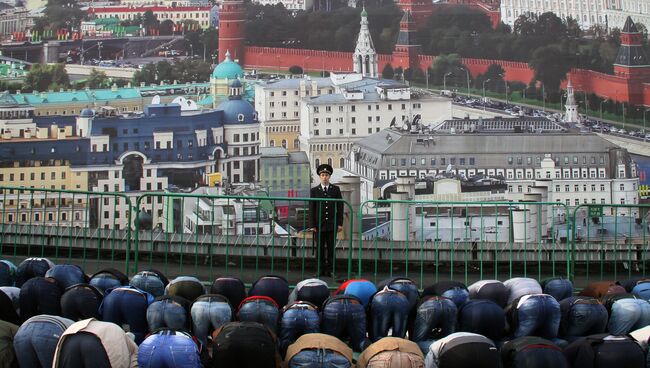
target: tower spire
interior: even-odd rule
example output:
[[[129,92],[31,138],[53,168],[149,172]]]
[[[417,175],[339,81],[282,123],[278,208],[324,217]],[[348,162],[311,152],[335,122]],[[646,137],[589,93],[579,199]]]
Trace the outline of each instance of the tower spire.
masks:
[[[365,77],[370,77],[374,78],[378,77],[378,67],[377,54],[374,47],[368,26],[367,12],[364,5],[360,15],[361,19],[360,24],[360,29],[353,57],[353,64],[355,73],[360,73]]]
[[[567,97],[565,105],[565,115],[564,122],[572,122],[574,123],[579,122],[578,110],[578,106],[574,94],[574,89],[572,85],[571,79],[569,78],[567,86]]]

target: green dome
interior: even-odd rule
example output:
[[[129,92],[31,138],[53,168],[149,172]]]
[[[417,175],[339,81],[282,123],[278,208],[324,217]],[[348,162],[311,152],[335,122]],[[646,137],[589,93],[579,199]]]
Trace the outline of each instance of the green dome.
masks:
[[[368,14],[367,13],[365,9],[365,6],[364,6],[361,13],[361,17],[367,17]]]
[[[243,70],[239,64],[231,60],[229,51],[228,53],[227,51],[225,60],[217,65],[212,73],[212,77],[216,79],[234,79],[245,76]]]

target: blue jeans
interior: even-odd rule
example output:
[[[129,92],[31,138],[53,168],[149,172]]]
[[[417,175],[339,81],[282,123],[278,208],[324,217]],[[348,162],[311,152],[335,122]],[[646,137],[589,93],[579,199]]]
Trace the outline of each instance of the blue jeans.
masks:
[[[443,292],[442,296],[447,298],[453,301],[456,306],[459,307],[463,305],[469,298],[469,291],[465,289],[461,288],[454,287]]]
[[[47,271],[55,265],[47,258],[27,258],[22,262],[18,265],[16,272],[16,286],[21,287],[25,282],[31,278],[36,277],[44,277]]]
[[[406,333],[409,311],[410,313],[410,303],[405,295],[397,291],[390,289],[385,289],[375,294],[370,303],[370,317],[372,326],[371,335],[371,340],[375,342],[388,335],[389,329],[392,329],[392,337],[404,338]]]
[[[418,306],[412,330],[410,334],[410,339],[422,347],[428,347],[433,341],[444,337],[455,332],[458,312],[456,305],[449,299],[441,297],[432,297],[425,300]]]
[[[187,312],[183,306],[172,299],[164,299],[155,301],[147,307],[146,317],[150,332],[160,328],[166,328],[176,330],[180,330],[187,329],[188,325]]]
[[[14,286],[16,270],[17,270],[16,266],[11,262],[7,260],[0,260],[0,286]]]
[[[104,297],[100,310],[103,321],[115,323],[119,326],[128,325],[130,330],[135,336],[135,343],[140,344],[148,331],[147,318],[148,299],[146,294],[137,290],[124,288],[118,288],[113,290]]]
[[[514,330],[513,337],[532,336],[537,336],[548,339],[553,339],[557,337],[561,318],[560,305],[552,296],[544,294],[530,295],[526,300],[520,301],[517,306],[511,306],[516,309],[512,313],[516,313],[517,321],[516,325],[510,325]]]
[[[277,329],[280,313],[276,305],[269,300],[262,298],[247,298],[242,303],[237,313],[238,319],[239,321],[258,322],[263,324],[269,328],[273,333],[277,335]]]
[[[210,289],[210,294],[217,294],[225,296],[232,307],[233,310],[236,310],[241,302],[246,298],[246,292],[244,283],[238,278],[232,277],[220,277],[215,280],[212,285]]]
[[[606,308],[595,299],[587,297],[569,297],[561,301],[560,304],[563,316],[560,326],[561,335],[571,340],[575,337],[588,336],[588,335],[604,333],[606,329],[608,320],[608,314]]]
[[[509,292],[503,283],[497,280],[480,280],[469,286],[470,299],[488,299],[493,301],[501,307],[506,307]]]
[[[155,297],[163,296],[165,292],[165,286],[163,282],[158,275],[152,272],[146,271],[141,271],[131,278],[130,285],[139,289],[147,292]]]
[[[188,276],[180,276],[170,281],[165,290],[167,295],[178,296],[182,297],[191,302],[200,296],[205,294],[205,289],[203,285],[196,277]]]
[[[290,294],[288,282],[283,278],[279,276],[263,276],[253,283],[249,291],[248,296],[266,296],[272,298],[277,304],[279,308],[283,308],[287,304],[289,295]]]
[[[566,358],[560,349],[546,348],[533,348],[531,349],[525,349],[516,353],[512,358],[511,364],[507,365],[508,367],[517,368],[569,368],[570,366]]]
[[[233,320],[233,311],[226,298],[219,295],[213,295],[209,294],[198,298],[193,304],[191,308],[192,329],[194,334],[203,344],[207,346],[207,337],[215,330]]]
[[[573,285],[571,281],[567,279],[561,278],[551,278],[553,279],[546,280],[543,284],[543,292],[554,297],[558,302],[573,295]]]
[[[113,275],[109,273],[100,273],[96,274],[90,279],[89,284],[94,286],[104,293],[108,290],[117,287],[122,286],[122,283]]]
[[[60,317],[54,316],[47,316],[41,319],[40,316],[28,320],[21,325],[14,338],[13,344],[17,359],[20,367],[40,368],[51,367],[59,338],[68,327],[73,324],[73,321]]]
[[[632,294],[633,294],[641,299],[648,300],[650,300],[650,282],[642,282],[638,284],[632,289]]]
[[[87,277],[82,269],[78,266],[70,264],[60,264],[54,266],[46,272],[45,277],[51,277],[57,280],[60,286],[64,289],[73,285],[87,282]]]
[[[202,368],[198,346],[189,335],[168,330],[164,330],[147,337],[138,348],[138,365],[142,368]]]
[[[26,319],[40,314],[61,315],[61,303],[62,291],[55,279],[39,277],[35,277],[30,279],[21,286],[19,300],[21,318]]]
[[[506,321],[504,310],[493,301],[486,299],[478,299],[476,300],[470,300],[461,307],[458,311],[458,322],[457,331],[477,333],[495,341],[499,340],[503,337]]]
[[[280,350],[282,354],[284,354],[288,346],[296,341],[301,335],[320,332],[320,319],[318,311],[313,305],[298,302],[290,307],[283,313],[280,325]]]
[[[388,286],[391,289],[399,291],[407,297],[411,309],[417,305],[419,297],[419,292],[417,287],[412,280],[405,278],[394,278],[392,279],[384,280],[377,285],[377,289],[381,290],[384,286]]]
[[[291,358],[288,364],[289,368],[350,368],[351,364],[345,357],[337,353],[327,349],[306,349],[308,350],[303,350]]]
[[[645,300],[629,298],[630,299],[619,299],[612,305],[608,325],[607,324],[608,332],[614,335],[621,335],[645,326],[650,325],[650,304]]]
[[[359,352],[363,351],[368,344],[366,340],[366,315],[364,307],[356,297],[342,295],[338,295],[329,299],[325,302],[322,313],[321,328],[321,333],[327,334],[342,339],[349,336],[352,349]]]

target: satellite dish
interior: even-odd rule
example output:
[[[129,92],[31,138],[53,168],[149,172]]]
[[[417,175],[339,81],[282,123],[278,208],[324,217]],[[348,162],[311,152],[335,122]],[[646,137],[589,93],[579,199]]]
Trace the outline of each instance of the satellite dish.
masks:
[[[179,104],[181,107],[181,111],[195,111],[199,109],[197,104],[193,101],[185,98],[185,97],[180,96],[175,98],[172,102],[172,103]]]
[[[155,95],[152,99],[152,100],[151,104],[156,105],[160,104],[161,103],[161,99],[159,95]]]
[[[406,123],[402,125],[402,129],[403,131],[407,131],[410,130],[410,127],[408,123]]]

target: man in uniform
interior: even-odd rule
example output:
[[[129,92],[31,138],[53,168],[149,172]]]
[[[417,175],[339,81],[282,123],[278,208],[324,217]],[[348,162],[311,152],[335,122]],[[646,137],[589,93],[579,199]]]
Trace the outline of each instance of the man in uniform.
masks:
[[[323,200],[324,201],[310,201],[309,222],[309,226],[319,250],[319,255],[320,273],[334,278],[335,245],[337,232],[342,230],[343,216],[343,202]],[[327,164],[322,164],[317,167],[317,172],[320,178],[320,184],[312,188],[310,194],[310,198],[343,199],[339,187],[330,183],[330,178],[334,168]]]

